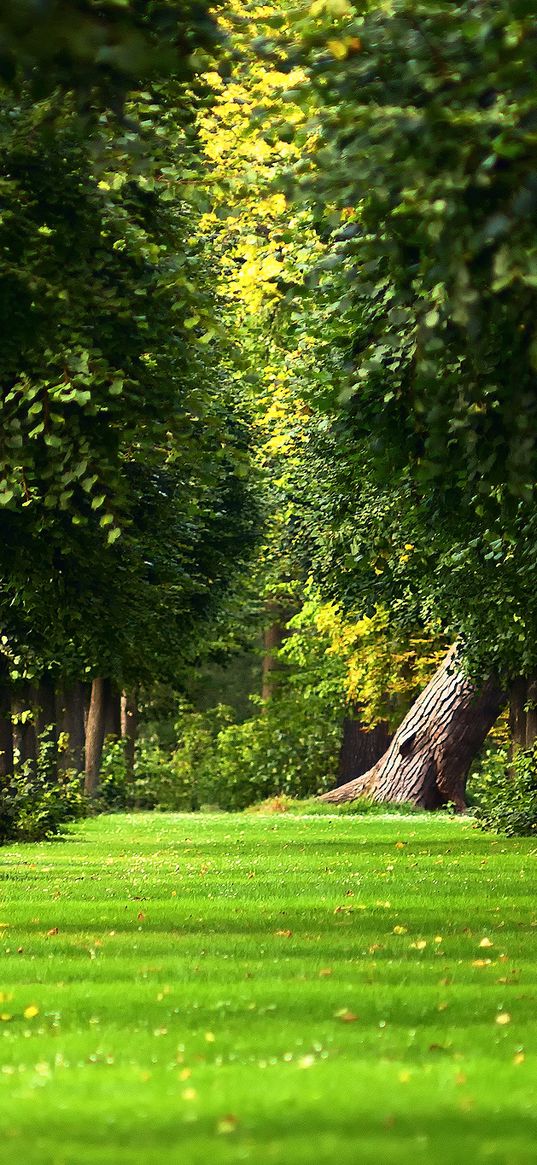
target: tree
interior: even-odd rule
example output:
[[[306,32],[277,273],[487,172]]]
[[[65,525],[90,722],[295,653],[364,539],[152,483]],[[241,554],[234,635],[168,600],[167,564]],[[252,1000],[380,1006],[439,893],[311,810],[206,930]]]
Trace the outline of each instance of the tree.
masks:
[[[358,15],[352,5],[340,5],[329,32],[321,20],[300,48],[323,111],[315,115],[317,132],[298,167],[304,204],[315,204],[319,233],[333,245],[307,278],[320,304],[331,304],[333,392],[313,377],[309,402],[325,417],[310,448],[309,480],[322,479],[323,489],[309,488],[315,514],[304,534],[316,577],[328,595],[370,613],[379,602],[387,604],[402,627],[438,620],[446,635],[462,644],[462,666],[478,685],[486,682],[527,690],[536,665],[535,442],[534,240],[536,217],[532,135],[537,106],[534,26],[527,4],[424,3],[402,0]],[[304,310],[304,294],[289,293],[290,314]],[[312,97],[296,95],[306,108]]]
[[[52,36],[44,48],[27,19],[29,4],[7,20],[6,42],[15,62],[0,102],[0,134],[4,146],[1,179],[7,207],[2,223],[2,302],[10,324],[2,349],[0,522],[5,546],[2,574],[3,651],[11,682],[19,685],[20,740],[32,730],[32,765],[36,731],[26,714],[35,702],[28,686],[38,680],[43,693],[59,688],[57,720],[73,736],[71,758],[80,767],[80,682],[93,679],[94,695],[115,686],[169,676],[214,612],[250,548],[258,510],[249,496],[249,420],[232,384],[230,347],[221,331],[219,349],[212,348],[217,313],[204,246],[197,236],[195,210],[181,186],[197,166],[192,121],[193,92],[180,80],[193,72],[197,23],[215,29],[202,8],[191,17],[175,4],[131,5],[114,18],[109,5],[55,3],[42,10]],[[94,785],[102,742],[104,700],[92,701],[87,763]],[[99,30],[98,40],[78,41],[82,28]],[[119,68],[102,47],[112,42],[119,52]],[[68,9],[74,17],[65,35],[58,34]],[[140,91],[139,73],[145,74],[149,91]],[[174,72],[165,83],[148,78]]]
[[[323,800],[335,803],[349,801],[365,795],[379,801],[398,802],[410,801],[419,808],[436,809],[446,803],[453,803],[459,811],[465,808],[465,790],[469,768],[501,710],[504,697],[498,684],[490,678],[478,691],[457,665],[456,650],[452,649],[438,670],[408,712],[383,755],[363,776],[358,775],[343,785],[323,795]]]

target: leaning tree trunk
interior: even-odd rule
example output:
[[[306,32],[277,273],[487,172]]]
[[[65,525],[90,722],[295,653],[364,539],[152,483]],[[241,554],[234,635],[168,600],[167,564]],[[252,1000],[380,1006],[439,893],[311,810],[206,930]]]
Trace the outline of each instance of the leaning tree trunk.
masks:
[[[340,752],[338,768],[337,785],[340,786],[364,774],[383,756],[391,741],[392,736],[386,723],[382,722],[370,729],[364,728],[357,713],[354,717],[346,717],[343,723],[343,738]]]
[[[101,677],[96,677],[92,683],[91,697],[86,726],[85,769],[85,792],[90,796],[95,796],[98,788],[103,746],[105,733],[105,721],[108,687],[108,681]]]
[[[380,802],[410,802],[420,808],[433,809],[452,801],[461,811],[465,806],[465,786],[470,765],[501,710],[505,698],[496,680],[490,678],[479,691],[461,671],[457,663],[457,654],[455,646],[414,704],[400,726],[384,756],[364,775],[324,795],[322,800],[334,803],[349,801],[363,795]]]

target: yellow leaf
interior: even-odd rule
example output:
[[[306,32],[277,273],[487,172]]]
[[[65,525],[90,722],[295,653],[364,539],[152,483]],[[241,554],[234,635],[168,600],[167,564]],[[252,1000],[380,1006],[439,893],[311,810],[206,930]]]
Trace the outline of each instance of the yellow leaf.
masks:
[[[238,1124],[238,1118],[233,1114],[228,1114],[219,1119],[217,1126],[217,1133],[223,1135],[234,1132]]]
[[[493,946],[493,942],[487,937],[485,937],[480,941],[479,946],[481,948],[489,948]]]
[[[24,1010],[23,1014],[25,1019],[29,1020],[35,1018],[39,1013],[39,1008],[34,1005],[28,1005]]]
[[[393,929],[393,933],[397,935],[402,935],[407,933],[407,927],[400,925],[396,925]]]
[[[205,1034],[205,1038],[206,1042],[210,1043],[214,1043],[216,1038],[213,1032],[208,1030]]]
[[[525,1058],[525,1054],[523,1052],[520,1052],[516,1053],[513,1059],[513,1064],[518,1065],[522,1064],[524,1062]]]
[[[197,1099],[197,1091],[193,1088],[189,1088],[182,1091],[182,1098],[187,1101],[192,1101]]]
[[[3,1022],[7,1022],[11,1020],[13,1018],[11,1014],[7,1013],[0,1013],[0,1021]]]
[[[496,1017],[495,1022],[499,1025],[508,1025],[511,1021],[511,1015],[506,1012],[500,1012]]]
[[[400,1083],[406,1084],[410,1081],[411,1077],[411,1072],[407,1070],[403,1070],[399,1072],[399,1079]]]
[[[327,48],[335,59],[344,59],[348,54],[348,48],[346,42],[339,40],[332,39],[327,41]]]
[[[411,948],[419,950],[424,950],[427,945],[426,940],[417,940],[417,941],[410,944]]]

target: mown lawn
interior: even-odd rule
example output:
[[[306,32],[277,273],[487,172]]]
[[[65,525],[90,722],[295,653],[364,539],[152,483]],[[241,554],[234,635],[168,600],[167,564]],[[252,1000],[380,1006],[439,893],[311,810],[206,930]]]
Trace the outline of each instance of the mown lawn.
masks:
[[[446,819],[143,815],[102,818],[85,823],[65,841],[0,850],[0,1161],[25,1165],[191,1165],[236,1162],[391,1164],[401,1162],[534,1164],[537,1144],[537,843],[507,841],[480,834],[470,824]]]

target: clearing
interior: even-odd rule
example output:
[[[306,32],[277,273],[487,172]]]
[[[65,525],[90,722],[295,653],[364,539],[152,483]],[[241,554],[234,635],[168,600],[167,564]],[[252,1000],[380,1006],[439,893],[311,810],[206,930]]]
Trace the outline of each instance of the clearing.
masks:
[[[537,1081],[537,848],[533,840],[511,841],[478,833],[469,822],[439,817],[321,817],[148,814],[104,817],[80,824],[65,841],[0,850],[0,1161],[39,1165],[218,1165],[230,1162],[371,1164],[481,1162],[493,1165],[534,1165],[537,1139],[535,1088]]]

